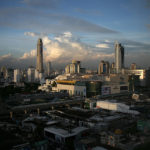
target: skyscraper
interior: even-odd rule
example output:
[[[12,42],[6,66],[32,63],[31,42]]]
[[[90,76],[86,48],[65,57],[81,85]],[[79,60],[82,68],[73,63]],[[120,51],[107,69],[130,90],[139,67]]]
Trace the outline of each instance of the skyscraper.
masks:
[[[37,64],[36,68],[39,73],[43,73],[44,72],[43,67],[43,46],[42,39],[39,38],[38,40],[37,47]]]
[[[116,73],[120,73],[122,69],[123,67],[124,69],[124,47],[120,44],[117,42],[115,44],[115,65]]]

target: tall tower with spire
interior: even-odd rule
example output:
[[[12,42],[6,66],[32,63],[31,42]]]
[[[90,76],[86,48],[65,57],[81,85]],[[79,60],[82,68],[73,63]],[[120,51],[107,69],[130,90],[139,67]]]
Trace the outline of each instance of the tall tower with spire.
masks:
[[[43,67],[43,44],[42,39],[39,38],[38,40],[37,47],[37,62],[36,69],[39,73],[43,73],[44,72]]]

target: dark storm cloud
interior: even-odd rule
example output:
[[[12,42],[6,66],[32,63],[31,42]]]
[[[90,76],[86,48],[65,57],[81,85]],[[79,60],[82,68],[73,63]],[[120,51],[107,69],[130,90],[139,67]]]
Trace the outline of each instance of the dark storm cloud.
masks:
[[[0,12],[0,17],[1,23],[0,21],[0,26],[13,28],[18,29],[27,29],[40,32],[55,33],[67,31],[76,32],[96,33],[118,33],[115,31],[90,22],[86,20],[79,18],[71,16],[64,15],[62,14],[46,13],[42,11],[37,11],[37,9],[25,8],[17,7],[15,8],[9,8],[1,9]]]

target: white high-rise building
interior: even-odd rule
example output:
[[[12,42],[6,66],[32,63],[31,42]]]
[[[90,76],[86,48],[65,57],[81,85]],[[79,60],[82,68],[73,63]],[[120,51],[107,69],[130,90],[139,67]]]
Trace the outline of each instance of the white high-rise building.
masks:
[[[121,73],[122,69],[123,67],[124,69],[124,47],[120,44],[117,42],[115,44],[115,65],[116,73]]]
[[[21,78],[21,73],[19,69],[15,69],[14,72],[14,82],[17,82],[15,83],[20,82]]]
[[[34,82],[35,80],[35,69],[33,68],[28,68],[27,75],[28,73],[28,82]]]

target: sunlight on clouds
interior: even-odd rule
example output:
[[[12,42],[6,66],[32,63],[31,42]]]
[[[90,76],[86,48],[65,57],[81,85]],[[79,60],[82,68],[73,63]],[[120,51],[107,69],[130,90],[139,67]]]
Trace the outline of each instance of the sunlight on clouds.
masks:
[[[36,50],[32,50],[28,53],[24,53],[22,57],[19,58],[21,59],[25,59],[32,58],[36,56]]]
[[[11,57],[12,55],[10,53],[2,56],[0,56],[0,60]]]
[[[58,63],[68,63],[73,59],[75,59],[83,61],[88,61],[86,60],[92,61],[96,61],[96,59],[101,60],[99,59],[111,58],[115,56],[112,54],[106,54],[103,52],[98,51],[100,52],[93,51],[91,47],[88,45],[84,43],[79,42],[75,40],[74,40],[73,36],[71,32],[67,31],[62,34],[51,39],[47,36],[43,37],[43,41],[44,49],[43,53],[45,62],[51,61],[55,61]],[[22,59],[31,58],[36,56],[36,52],[37,51],[33,50],[32,51],[28,53],[24,53],[24,55],[20,58]],[[99,44],[95,46],[99,48],[109,48],[109,45],[107,44]],[[31,35],[32,37],[32,34]]]

